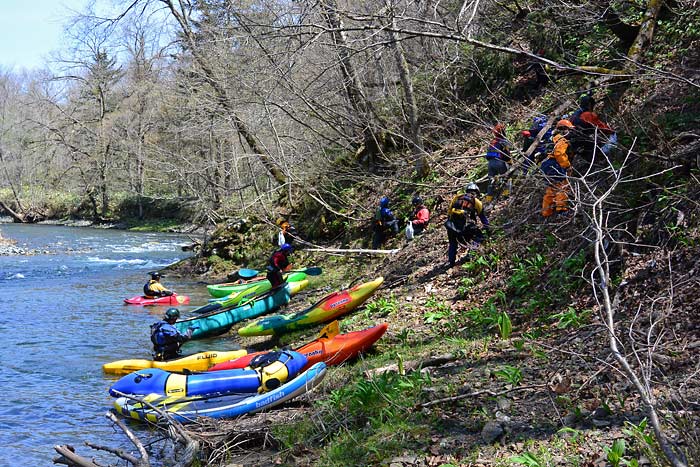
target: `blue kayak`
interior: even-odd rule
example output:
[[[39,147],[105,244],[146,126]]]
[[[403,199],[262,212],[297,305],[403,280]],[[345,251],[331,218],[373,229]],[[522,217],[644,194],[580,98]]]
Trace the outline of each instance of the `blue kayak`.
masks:
[[[151,368],[137,371],[121,378],[110,387],[110,395],[118,397],[124,394],[135,395],[144,395],[155,394],[163,396],[176,396],[181,397],[215,395],[234,393],[247,393],[266,392],[277,387],[296,376],[307,363],[307,358],[303,354],[293,351],[279,351],[270,357],[251,361],[250,368],[242,369],[226,370],[218,372],[206,372],[186,374],[178,374],[155,368]]]
[[[215,418],[231,418],[251,413],[260,412],[281,404],[309,391],[318,385],[326,374],[326,364],[320,361],[292,380],[264,394],[233,394],[221,396],[205,397],[166,397],[155,395],[146,396],[141,399],[166,413],[168,417],[182,423],[192,422],[198,417],[203,416]],[[126,417],[142,421],[156,423],[162,420],[162,415],[143,403],[126,397],[119,397],[114,402],[114,407],[116,412]]]

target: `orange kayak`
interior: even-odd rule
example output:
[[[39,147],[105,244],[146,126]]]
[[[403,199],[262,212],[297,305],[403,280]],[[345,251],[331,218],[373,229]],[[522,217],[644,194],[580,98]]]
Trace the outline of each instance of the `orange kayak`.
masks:
[[[388,324],[384,323],[367,329],[334,336],[330,338],[324,337],[319,338],[295,350],[307,357],[307,364],[302,371],[319,362],[324,362],[328,365],[338,365],[355,357],[369,348],[386,332]],[[207,371],[215,371],[242,368],[246,368],[254,357],[267,352],[256,352],[227,362],[219,363],[212,367]]]

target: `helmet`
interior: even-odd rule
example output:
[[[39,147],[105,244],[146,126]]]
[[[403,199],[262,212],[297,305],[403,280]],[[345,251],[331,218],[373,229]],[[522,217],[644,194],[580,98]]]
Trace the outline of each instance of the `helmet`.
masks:
[[[180,317],[180,313],[178,309],[173,307],[174,308],[171,308],[167,309],[164,316],[166,320],[175,319],[179,318]]]
[[[502,136],[505,132],[505,127],[503,124],[499,123],[500,124],[495,125],[492,131],[496,136]]]
[[[571,121],[566,119],[561,119],[563,120],[559,120],[556,126],[556,128],[561,128],[572,129],[575,127],[574,126]]]
[[[380,203],[379,204],[381,208],[385,208],[388,207],[390,201],[388,197],[385,196],[380,199]]]
[[[285,243],[281,245],[280,249],[284,252],[290,252],[293,250],[293,246],[292,245],[288,243]]]
[[[471,192],[480,193],[480,190],[477,184],[473,182],[468,183],[465,188],[465,192]]]
[[[579,101],[579,105],[581,109],[588,110],[592,110],[596,103],[594,99],[590,94],[587,93],[580,96]]]
[[[421,197],[417,195],[413,197],[412,202],[413,205],[418,205],[423,204],[423,201]]]
[[[151,272],[149,273],[151,277],[154,280],[159,279],[163,276],[158,272],[157,271],[155,272]]]

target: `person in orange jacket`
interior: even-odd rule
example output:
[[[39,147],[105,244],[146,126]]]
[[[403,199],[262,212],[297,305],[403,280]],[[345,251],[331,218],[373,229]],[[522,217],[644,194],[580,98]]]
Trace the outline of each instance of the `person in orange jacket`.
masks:
[[[563,119],[556,124],[556,133],[552,139],[554,143],[554,149],[542,163],[540,167],[546,178],[548,183],[543,199],[541,213],[543,217],[547,218],[551,216],[556,212],[558,214],[568,214],[568,193],[570,189],[567,176],[571,169],[571,164],[570,159],[573,155],[572,146],[567,138],[574,126],[569,120]]]

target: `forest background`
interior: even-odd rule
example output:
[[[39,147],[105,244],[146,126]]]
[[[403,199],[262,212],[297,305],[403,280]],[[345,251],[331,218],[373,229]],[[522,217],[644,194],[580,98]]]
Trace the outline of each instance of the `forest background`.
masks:
[[[65,31],[72,42],[44,72],[0,71],[0,210],[19,222],[74,218],[167,226],[191,223],[215,230],[192,265],[195,272],[220,275],[236,266],[264,262],[277,218],[290,218],[313,248],[359,249],[366,245],[377,199],[388,194],[399,217],[410,215],[410,197],[420,193],[434,214],[433,228],[422,241],[407,245],[394,238],[387,247],[407,246],[390,258],[326,257],[330,285],[372,273],[384,274],[389,285],[370,313],[397,321],[387,359],[412,357],[423,363],[430,352],[454,350],[450,363],[478,356],[484,367],[467,371],[478,383],[452,378],[436,389],[434,381],[384,378],[384,392],[362,408],[360,388],[334,398],[345,419],[276,434],[277,444],[296,456],[306,453],[328,465],[373,465],[402,452],[431,452],[415,462],[479,463],[484,453],[469,447],[474,433],[509,441],[528,433],[528,443],[489,452],[487,465],[512,460],[527,465],[594,465],[598,462],[649,462],[658,465],[698,465],[698,430],[698,367],[692,356],[700,345],[700,327],[694,313],[698,243],[698,166],[700,162],[700,5],[697,0],[543,0],[300,2],[292,1],[134,0],[112,2],[109,14],[100,3],[75,16]],[[520,149],[519,133],[540,113],[551,123],[575,110],[580,94],[591,91],[620,141],[610,157],[574,157],[572,203],[576,216],[564,223],[543,223],[538,210],[544,183],[536,171],[523,175],[519,164],[536,146]],[[495,232],[479,253],[450,274],[444,274],[445,236],[441,228],[447,201],[469,181],[486,181],[484,155],[495,122],[503,122],[515,146],[512,194],[488,206]],[[474,403],[465,416],[450,410],[429,412],[426,397],[444,396],[445,405],[473,404],[459,393],[477,400],[545,387],[547,398],[532,403],[529,422],[517,421],[511,404]],[[559,458],[533,438],[552,440],[562,425],[570,428]],[[632,460],[613,443],[625,436],[636,443]],[[581,429],[618,426],[601,437]],[[321,260],[310,251],[298,260]],[[463,434],[453,438],[443,436],[453,429]],[[293,433],[309,434],[306,444]],[[389,408],[373,406],[390,399]]]

